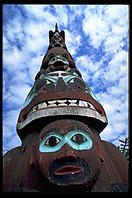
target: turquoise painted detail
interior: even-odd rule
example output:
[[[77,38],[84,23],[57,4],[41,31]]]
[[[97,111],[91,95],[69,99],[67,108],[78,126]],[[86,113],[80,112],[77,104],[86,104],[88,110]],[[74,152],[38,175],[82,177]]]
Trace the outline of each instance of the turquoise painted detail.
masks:
[[[77,78],[84,82],[87,88],[86,92],[90,94],[97,102],[98,100],[96,96],[92,90],[86,83],[87,82],[83,81],[83,79],[77,76],[77,75],[74,71],[74,74],[76,74],[76,76],[74,75],[75,76],[72,75],[64,79],[65,83],[66,83],[73,79]]]
[[[78,76],[77,75],[74,71],[73,75],[71,75],[65,78],[63,78],[65,83],[67,84],[70,80],[77,78],[79,79],[84,82],[86,86],[86,92],[90,94],[97,102],[98,100],[96,96],[92,90],[85,82],[86,81],[83,81],[83,79]],[[35,84],[32,89],[30,91],[24,103],[23,108],[27,106],[37,94],[35,91]],[[45,74],[41,74],[39,78],[39,79],[43,79],[48,80],[56,85],[58,78],[59,77],[55,78],[48,76],[43,75]]]
[[[87,86],[87,88],[86,92],[90,94],[96,101],[99,101],[94,93],[91,88]]]
[[[32,100],[37,94],[37,92],[36,94],[34,88],[32,88],[29,93],[26,99],[25,100],[24,105],[23,103],[23,107],[26,107]]]
[[[78,78],[76,77],[72,75],[73,76],[70,76],[64,79],[65,83],[69,82],[71,79]]]
[[[87,150],[91,148],[92,146],[92,140],[85,132],[77,131],[73,131],[69,132],[66,136],[67,141],[70,146],[76,150]],[[72,142],[72,137],[73,137],[78,134],[79,134],[80,134],[86,138],[86,141],[82,142],[84,143],[79,144],[73,141]]]
[[[47,136],[40,142],[39,149],[40,152],[55,152],[62,148],[62,146],[66,143],[68,143],[73,149],[78,150],[89,150],[92,146],[93,142],[92,144],[92,140],[85,132],[79,131],[72,131],[68,133],[64,136],[61,135],[57,133],[54,133],[50,134]],[[81,143],[77,143],[72,140],[72,139],[75,135],[79,135],[77,134],[81,134],[85,140],[85,141]],[[58,142],[55,146],[46,145],[48,140],[49,140],[50,137],[54,137],[57,138]]]
[[[78,76],[78,74],[76,72],[72,73],[76,76]]]
[[[65,143],[62,135],[55,133],[56,134],[51,134],[49,135],[40,142],[39,149],[40,152],[55,152],[59,150]],[[59,140],[60,140],[58,144],[54,146],[51,146],[45,145],[46,141],[51,137],[53,137],[53,136],[57,138]]]
[[[45,79],[50,81],[54,83],[56,83],[57,79],[54,78],[49,76],[44,76],[46,75],[41,74],[39,78],[41,79]]]

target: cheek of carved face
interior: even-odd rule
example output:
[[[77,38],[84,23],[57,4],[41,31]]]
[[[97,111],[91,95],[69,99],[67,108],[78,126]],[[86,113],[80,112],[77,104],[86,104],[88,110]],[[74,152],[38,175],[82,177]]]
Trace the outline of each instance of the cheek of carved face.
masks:
[[[37,162],[38,160],[39,168],[40,170],[42,175],[47,178],[48,178],[49,167],[53,160],[56,159],[57,155],[56,157],[56,153],[40,153],[39,151]]]
[[[77,130],[77,126],[75,130],[71,130],[67,132],[65,132],[64,128],[63,130],[58,128],[63,124],[61,123],[57,126],[55,124],[53,129],[52,127],[48,129],[49,133],[43,136],[45,137],[40,141],[39,148],[39,160],[38,158],[40,168],[43,175],[47,177],[50,181],[51,182],[56,184],[66,186],[64,185],[77,184],[82,184],[92,180],[97,173],[98,173],[100,166],[100,160],[96,150],[96,148],[91,137],[86,132]],[[63,133],[59,133],[59,131],[63,131]]]

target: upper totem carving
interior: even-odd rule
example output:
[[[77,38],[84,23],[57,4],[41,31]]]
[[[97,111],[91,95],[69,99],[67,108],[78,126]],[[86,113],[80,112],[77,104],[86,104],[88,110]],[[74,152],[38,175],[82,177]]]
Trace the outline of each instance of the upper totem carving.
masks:
[[[56,24],[54,33],[51,29],[49,32],[49,46],[46,54],[44,57],[40,70],[36,75],[34,84],[25,101],[22,109],[19,116],[17,127],[18,133],[21,138],[25,137],[25,127],[31,123],[37,125],[34,121],[38,120],[43,119],[59,116],[75,116],[80,118],[84,118],[85,122],[88,122],[89,118],[91,124],[99,133],[106,127],[107,123],[107,118],[104,110],[102,106],[97,99],[93,91],[82,78],[82,75],[76,67],[75,63],[65,44],[65,35],[64,31],[59,32],[57,24]],[[94,123],[95,122],[97,123],[97,128]]]

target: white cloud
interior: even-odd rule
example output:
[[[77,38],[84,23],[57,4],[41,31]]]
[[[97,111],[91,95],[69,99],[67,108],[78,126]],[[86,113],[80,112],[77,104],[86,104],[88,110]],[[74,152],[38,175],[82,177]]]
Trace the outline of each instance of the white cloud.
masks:
[[[83,26],[83,30],[85,34],[90,36],[91,44],[96,48],[98,48],[101,44],[101,42],[106,40],[105,47],[107,52],[108,51],[116,52],[117,49],[115,49],[120,47],[122,42],[121,43],[122,38],[126,36],[128,29],[127,27],[128,23],[128,6],[126,5],[119,5],[121,6],[116,5],[104,6],[105,5],[95,6],[97,5],[93,6],[89,5],[84,11],[84,15],[85,17],[82,24]],[[112,43],[112,47],[111,45]]]
[[[110,23],[114,23],[114,22],[119,24],[120,25],[126,25],[128,22],[128,5],[110,5],[106,8],[108,9],[105,9],[106,21]]]
[[[80,33],[75,32],[71,32],[66,29],[64,29],[65,32],[66,42],[65,42],[68,49],[68,50],[72,56],[76,54],[77,50],[81,44],[81,39],[82,39],[80,35],[78,34]]]
[[[96,48],[98,48],[101,44],[101,43],[106,37],[109,31],[109,27],[107,23],[105,21],[103,15],[101,15],[101,11],[100,8],[102,7],[97,8],[98,10],[97,12],[96,8],[97,6],[94,7],[93,5],[91,8],[91,5],[87,7],[84,11],[84,12],[85,17],[82,23],[83,27],[83,30],[85,34],[90,36],[90,40],[92,45]],[[95,13],[93,10],[95,8]]]
[[[17,121],[18,111],[19,110],[11,110],[9,111],[4,113],[3,120],[4,123],[6,127],[10,127],[8,126],[13,127],[14,127],[14,123],[15,125]]]
[[[84,56],[76,57],[76,62],[77,68],[78,66],[84,80],[88,82],[88,81],[92,74],[96,73],[97,70],[98,72],[99,64],[97,63],[93,63],[91,59],[91,58],[86,55],[82,55]]]
[[[3,101],[5,101],[6,99],[7,104],[11,106],[11,105],[15,105],[17,109],[18,104],[19,106],[23,105],[21,104],[24,103],[24,100],[26,97],[31,88],[28,84],[24,84],[23,82],[23,84],[16,82],[18,83],[14,84],[12,83],[9,88],[9,90],[4,93],[3,97]]]
[[[67,6],[61,5],[54,5],[54,6],[57,16],[56,15],[57,21],[55,21],[59,23],[57,24],[60,24],[64,26],[65,27],[67,27],[68,23],[68,11],[66,7]]]
[[[43,19],[44,19],[45,14],[44,13],[44,7],[46,6],[40,5],[24,5],[24,9],[25,9],[30,19],[33,15],[36,19],[40,19],[38,20]]]
[[[127,58],[128,60],[128,55],[126,51],[124,50],[119,51],[117,54],[115,54],[114,58],[110,61],[107,68],[107,72],[104,75],[105,80],[109,81],[110,82],[115,82],[115,80],[119,79],[119,78],[124,76],[127,75],[128,70],[126,69],[128,69],[127,66],[128,61]]]
[[[12,134],[11,130],[11,126],[8,126],[4,125],[3,128],[4,134],[4,138],[9,138]]]
[[[12,50],[8,51],[3,54],[3,64],[4,62],[3,66],[5,67],[6,65],[6,69],[11,72],[15,71],[16,69],[18,72],[21,66],[21,62],[23,61],[23,55],[21,51],[16,48],[18,47],[14,47]],[[8,68],[7,66],[8,64]]]
[[[101,44],[101,40],[102,42],[105,38],[108,31],[108,27],[106,23],[100,18],[97,17],[99,16],[93,15],[91,14],[90,16],[86,17],[84,21],[83,22],[83,29],[86,35],[89,35],[91,40],[91,44],[96,48],[98,48]]]

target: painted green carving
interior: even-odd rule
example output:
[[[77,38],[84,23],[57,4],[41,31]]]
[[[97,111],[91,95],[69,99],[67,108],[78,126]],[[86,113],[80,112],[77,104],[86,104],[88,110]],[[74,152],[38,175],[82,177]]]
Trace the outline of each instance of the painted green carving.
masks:
[[[91,88],[87,85],[83,79],[79,77],[77,73],[75,71],[74,73],[70,75],[70,74],[65,76],[61,75],[61,72],[54,72],[56,73],[56,77],[55,75],[54,78],[50,76],[50,72],[48,77],[48,75],[41,74],[37,81],[37,82],[36,81],[33,87],[29,93],[24,103],[23,107],[26,107],[32,100],[37,94],[37,92],[35,90],[35,86],[37,86],[36,83],[37,85],[38,80],[42,80],[42,79],[50,81],[52,84],[53,82],[56,87],[57,81],[60,78],[58,77],[62,77],[66,85],[73,79],[76,80],[74,79],[78,79],[83,82],[86,87],[85,93],[86,92],[92,96],[97,102],[98,100]],[[39,90],[41,88],[40,86]],[[62,73],[64,73],[63,71]]]
[[[92,140],[85,132],[79,131],[70,131],[64,136],[61,135],[57,133],[52,133],[47,136],[40,142],[39,149],[40,152],[55,152],[61,149],[64,144],[67,143],[74,149],[77,150],[89,150],[92,146]]]

